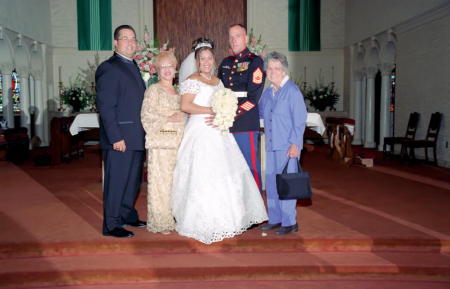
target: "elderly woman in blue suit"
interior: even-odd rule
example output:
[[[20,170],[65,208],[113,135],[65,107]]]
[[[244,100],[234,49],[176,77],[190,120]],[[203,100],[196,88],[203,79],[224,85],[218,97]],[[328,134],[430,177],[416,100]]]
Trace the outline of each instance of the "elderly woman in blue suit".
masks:
[[[280,235],[284,235],[299,231],[299,229],[296,219],[296,204],[297,200],[279,200],[276,185],[276,174],[281,173],[285,165],[289,162],[288,168],[288,172],[297,172],[298,168],[296,162],[299,161],[301,151],[303,147],[303,136],[306,123],[307,113],[304,101],[304,97],[298,87],[289,79],[288,72],[288,62],[286,56],[277,52],[271,52],[267,57],[265,63],[266,67],[267,77],[271,84],[263,93],[259,104],[260,118],[264,120],[266,143],[266,189],[269,220],[267,224],[260,227],[263,231],[272,230],[276,230],[275,234]]]

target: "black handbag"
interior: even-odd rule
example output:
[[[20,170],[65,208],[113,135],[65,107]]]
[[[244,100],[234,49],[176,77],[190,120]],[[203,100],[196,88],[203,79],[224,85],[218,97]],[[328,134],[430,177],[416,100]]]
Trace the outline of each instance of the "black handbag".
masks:
[[[281,174],[276,174],[276,182],[278,195],[280,200],[304,199],[308,199],[312,197],[312,192],[310,182],[310,177],[308,172],[303,171],[298,161],[297,160],[298,169],[298,173],[287,173],[287,168],[289,163],[289,159],[285,166]]]

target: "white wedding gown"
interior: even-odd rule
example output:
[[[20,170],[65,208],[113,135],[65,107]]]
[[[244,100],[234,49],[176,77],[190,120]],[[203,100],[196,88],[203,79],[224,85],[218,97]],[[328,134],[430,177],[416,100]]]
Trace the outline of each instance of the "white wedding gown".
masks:
[[[242,233],[252,225],[260,223],[268,219],[263,200],[246,162],[232,134],[221,132],[217,129],[206,125],[204,118],[209,115],[201,114],[194,114],[189,117],[178,153],[173,182],[172,203],[172,212],[176,220],[176,231],[181,235],[193,238],[207,244],[219,241]],[[199,81],[189,79],[181,83],[180,94],[189,93],[196,94],[194,103],[203,106],[209,107],[211,97],[215,91],[224,88],[222,83],[216,86],[211,86]]]

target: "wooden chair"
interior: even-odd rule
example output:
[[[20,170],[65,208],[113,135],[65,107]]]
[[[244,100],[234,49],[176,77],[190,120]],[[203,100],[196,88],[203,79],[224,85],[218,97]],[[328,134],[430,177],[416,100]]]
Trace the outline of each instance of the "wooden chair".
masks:
[[[408,122],[406,132],[404,137],[386,137],[384,138],[383,149],[383,157],[394,154],[393,153],[395,144],[402,144],[407,140],[415,139],[420,114],[416,112],[412,112],[414,113],[410,113]],[[387,151],[387,145],[391,146],[389,151]],[[403,147],[402,145],[401,151],[403,152]]]
[[[442,117],[442,113],[436,112],[431,115],[429,125],[427,131],[426,138],[418,140],[417,139],[409,140],[405,140],[402,144],[404,148],[403,153],[406,156],[409,148],[409,160],[415,160],[415,148],[424,148],[425,152],[425,158],[428,162],[428,147],[433,149],[434,162],[433,162],[436,166],[437,164],[436,148]]]
[[[327,133],[328,137],[329,149],[328,156],[332,159],[341,163],[346,164],[351,164],[353,161],[353,153],[351,144],[353,140],[353,133],[350,131],[349,126],[353,126],[354,128],[355,122],[353,119],[345,118],[339,118],[329,117],[326,119],[327,127]]]

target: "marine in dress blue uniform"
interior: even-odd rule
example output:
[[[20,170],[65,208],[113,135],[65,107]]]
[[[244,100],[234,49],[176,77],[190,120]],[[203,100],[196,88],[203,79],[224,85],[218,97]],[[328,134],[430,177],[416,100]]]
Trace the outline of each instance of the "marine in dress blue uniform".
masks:
[[[236,118],[234,124],[230,129],[234,136],[248,164],[256,182],[261,191],[260,163],[258,151],[259,143],[259,133],[260,125],[259,120],[258,103],[264,87],[265,76],[263,59],[253,53],[251,53],[247,47],[242,51],[234,55],[228,57],[223,60],[218,69],[218,76],[226,87],[238,93],[238,109]]]

